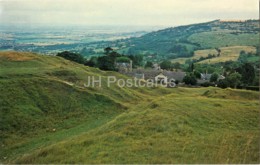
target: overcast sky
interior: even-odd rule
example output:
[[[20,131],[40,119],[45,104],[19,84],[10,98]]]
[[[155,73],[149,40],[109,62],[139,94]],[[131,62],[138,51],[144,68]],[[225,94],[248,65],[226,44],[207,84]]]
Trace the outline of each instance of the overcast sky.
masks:
[[[7,25],[13,24],[30,25],[42,24],[45,25],[82,25],[86,26],[97,25],[135,25],[150,26],[174,26],[209,21],[217,19],[258,19],[258,0],[0,0],[0,24]]]

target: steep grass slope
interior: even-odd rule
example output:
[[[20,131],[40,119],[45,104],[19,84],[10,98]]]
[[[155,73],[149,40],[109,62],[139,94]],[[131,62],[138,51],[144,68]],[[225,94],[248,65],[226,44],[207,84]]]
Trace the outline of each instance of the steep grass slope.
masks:
[[[57,57],[43,56],[29,53],[7,52],[0,52],[0,61],[0,163],[7,163],[259,163],[259,105],[257,92],[238,90],[211,88],[199,88],[195,89],[183,88],[133,88],[127,87],[121,88],[113,83],[110,88],[105,85],[99,87],[86,87],[82,85],[88,80],[88,76],[102,76],[101,81],[105,84],[108,76],[115,76],[122,79],[128,78],[115,72],[104,72],[97,69],[84,66]]]
[[[174,93],[155,99],[151,102],[136,106],[123,113],[110,122],[88,133],[77,136],[72,139],[63,141],[57,144],[42,148],[32,153],[17,159],[14,163],[121,163],[259,163],[259,104],[257,100],[258,94],[253,92],[232,90],[228,89],[224,90],[211,88],[207,89],[174,89]],[[222,98],[222,95],[228,95],[228,99]]]
[[[18,154],[25,152],[33,148],[67,137],[63,131],[60,136],[60,131],[68,130],[80,124],[84,123],[84,131],[96,127],[126,110],[126,107],[110,98],[99,93],[95,93],[78,88],[72,85],[78,79],[79,71],[88,73],[79,67],[83,67],[60,58],[41,56],[28,53],[7,52],[0,54],[0,63],[1,67],[0,82],[0,110],[0,133],[0,139],[1,145],[0,156],[0,160],[10,159]],[[99,71],[92,69],[90,73],[94,74]],[[44,139],[45,136],[54,136]],[[78,71],[72,71],[78,67]],[[68,132],[72,135],[76,134]]]
[[[87,131],[103,124],[126,110],[129,106],[146,99],[145,95],[149,95],[153,93],[167,93],[166,89],[155,90],[139,89],[123,89],[112,83],[110,88],[106,86],[107,76],[115,76],[119,78],[127,78],[115,72],[104,72],[97,69],[88,67],[71,62],[58,57],[43,56],[31,53],[9,52],[1,52],[0,55],[0,117],[0,158],[1,162],[9,160],[36,148],[51,144],[74,135]],[[85,88],[84,84],[91,76],[101,76],[103,86]]]

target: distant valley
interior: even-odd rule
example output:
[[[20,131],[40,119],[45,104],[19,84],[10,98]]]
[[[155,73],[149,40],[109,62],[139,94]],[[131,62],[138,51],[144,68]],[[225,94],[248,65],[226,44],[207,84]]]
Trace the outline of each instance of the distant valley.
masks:
[[[87,57],[94,56],[98,56],[103,54],[103,49],[108,46],[112,47],[120,53],[128,55],[140,54],[148,57],[152,55],[154,58],[149,60],[156,62],[165,59],[173,59],[193,56],[196,50],[212,49],[231,46],[252,46],[257,47],[259,44],[259,20],[233,21],[226,21],[216,20],[210,22],[180,26],[159,30],[159,27],[149,28],[141,31],[136,28],[129,29],[120,27],[86,28],[68,28],[40,29],[28,30],[24,29],[18,32],[15,31],[1,30],[0,35],[0,50],[6,50],[27,51],[48,54],[54,54],[66,50],[75,52]]]
[[[59,52],[66,50],[83,53],[83,55],[88,55],[93,52],[92,46],[90,47],[87,45],[96,45],[97,48],[100,41],[101,45],[104,41],[110,41],[119,39],[123,39],[133,37],[138,37],[147,33],[154,29],[158,29],[158,27],[130,27],[128,28],[112,26],[96,27],[53,27],[49,26],[45,27],[8,27],[0,26],[0,51],[9,50],[22,51],[33,52],[51,55],[55,55],[58,51]]]

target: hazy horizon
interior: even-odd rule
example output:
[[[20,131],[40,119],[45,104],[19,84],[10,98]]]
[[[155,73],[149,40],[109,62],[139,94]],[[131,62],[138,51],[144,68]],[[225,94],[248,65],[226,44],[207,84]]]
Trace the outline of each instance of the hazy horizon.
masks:
[[[187,0],[180,1],[174,0],[108,0],[98,0],[94,1],[88,0],[41,0],[0,0],[0,21],[1,25],[8,26],[16,25],[17,26],[76,26],[110,26],[157,27],[170,27],[210,21],[218,19],[258,19],[258,0],[231,0],[227,1],[223,0],[216,1],[212,0],[197,0],[199,1]]]

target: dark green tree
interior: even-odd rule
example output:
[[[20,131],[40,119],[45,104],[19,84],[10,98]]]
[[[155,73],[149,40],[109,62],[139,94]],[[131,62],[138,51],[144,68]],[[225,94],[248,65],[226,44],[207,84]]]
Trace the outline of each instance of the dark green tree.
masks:
[[[82,64],[84,64],[86,60],[85,59],[82,55],[75,53],[67,51],[63,51],[65,52],[58,53],[57,56],[64,58],[68,60],[76,62]]]
[[[193,72],[194,70],[194,63],[191,63],[190,67],[190,71]]]
[[[229,82],[225,79],[221,80],[219,80],[217,84],[218,87],[222,88],[226,88],[230,86]]]
[[[121,58],[123,61],[123,59],[128,61],[131,59],[127,58],[129,57],[123,56],[120,54],[114,51],[113,50],[111,47],[108,47],[104,49],[106,56],[102,56],[97,58],[97,61],[96,66],[102,70],[116,71],[114,70],[116,70],[115,65],[116,60]]]
[[[199,71],[195,70],[193,73],[197,79],[200,79],[201,77],[201,73]]]
[[[254,80],[252,84],[254,86],[259,86],[259,76],[255,76]]]
[[[172,64],[173,68],[176,69],[180,69],[181,68],[181,64],[178,62],[176,62]]]
[[[116,58],[121,57],[122,57],[122,55],[114,51],[113,51],[108,54],[107,55],[115,60]]]
[[[133,67],[142,66],[143,66],[143,55],[129,55],[128,57],[132,60],[133,64]]]
[[[152,68],[153,67],[153,63],[151,61],[147,61],[145,65],[145,68]]]
[[[194,74],[190,73],[191,74],[188,74],[184,77],[183,82],[188,85],[196,85],[197,84],[197,80]]]
[[[166,60],[161,63],[160,64],[161,69],[164,69],[169,70],[173,68],[173,66],[171,62],[172,61]]]
[[[114,64],[114,59],[108,56],[102,56],[98,58],[97,63],[99,69],[104,70],[110,71],[114,71],[116,70]]]
[[[218,74],[214,72],[211,76],[210,78],[210,82],[217,82],[219,75]]]
[[[106,47],[105,49],[104,47],[105,54],[108,55],[114,50],[110,47]]]
[[[86,61],[84,65],[92,67],[95,67],[95,63],[93,61],[89,60],[87,61]]]
[[[85,63],[86,66],[95,67],[97,66],[97,59],[99,58],[93,56],[93,58],[92,56],[89,60],[88,59]]]
[[[255,70],[253,65],[249,63],[245,63],[236,70],[241,74],[242,78],[241,80],[243,84],[248,85],[252,84],[255,78]]]
[[[240,74],[236,72],[231,74],[227,77],[227,80],[230,85],[230,87],[237,88],[237,86],[242,82],[240,81],[242,77],[241,74]]]

